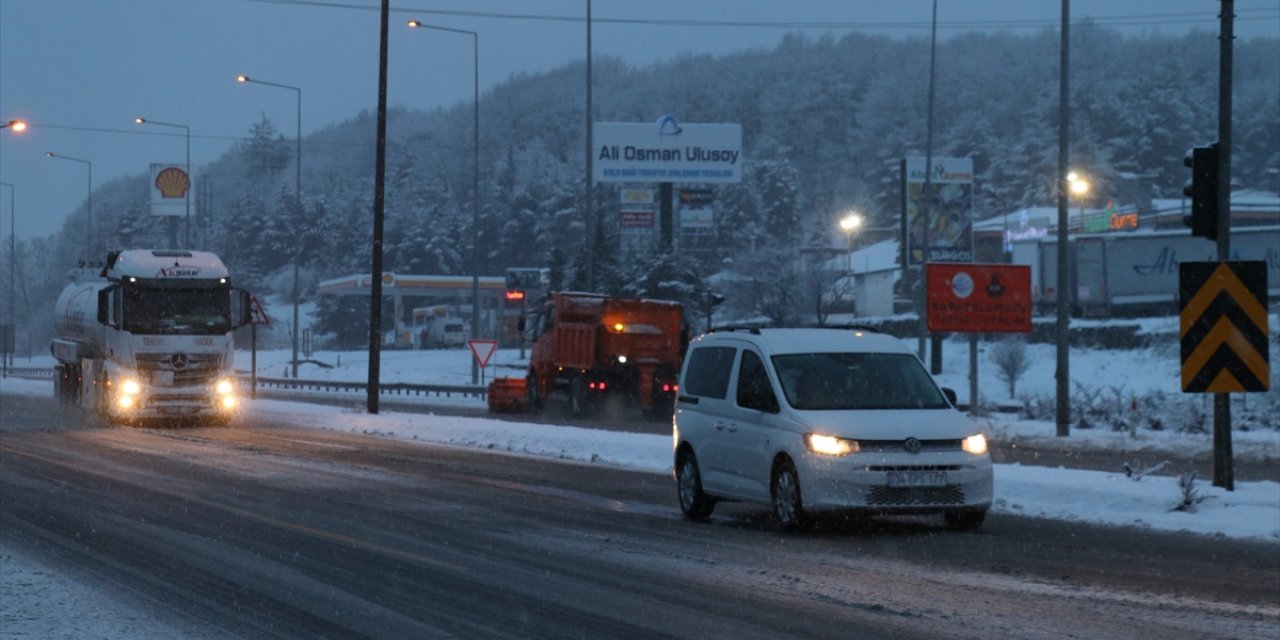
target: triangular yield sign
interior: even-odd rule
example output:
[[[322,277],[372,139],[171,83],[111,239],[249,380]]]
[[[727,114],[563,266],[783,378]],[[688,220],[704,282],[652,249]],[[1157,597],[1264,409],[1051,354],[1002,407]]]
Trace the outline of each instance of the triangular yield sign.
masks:
[[[498,342],[495,340],[485,340],[475,339],[466,341],[475,358],[481,367],[486,367],[489,360],[498,347]]]

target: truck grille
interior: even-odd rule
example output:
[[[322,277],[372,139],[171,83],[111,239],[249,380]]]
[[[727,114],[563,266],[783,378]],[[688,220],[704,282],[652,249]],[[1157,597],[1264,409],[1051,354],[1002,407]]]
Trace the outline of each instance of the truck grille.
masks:
[[[222,354],[182,354],[187,362],[180,368],[175,367],[175,354],[159,353],[136,354],[140,372],[150,384],[163,387],[161,376],[155,375],[156,372],[172,372],[173,387],[195,386],[212,384],[216,379],[221,366]]]
[[[867,494],[867,504],[871,506],[923,506],[946,505],[963,505],[965,500],[963,487],[958,486],[949,486],[934,488],[906,488],[872,487]]]

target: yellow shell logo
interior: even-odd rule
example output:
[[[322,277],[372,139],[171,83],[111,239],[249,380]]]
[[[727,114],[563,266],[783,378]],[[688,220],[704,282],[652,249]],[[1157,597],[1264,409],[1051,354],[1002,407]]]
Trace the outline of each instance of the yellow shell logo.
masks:
[[[185,196],[190,185],[189,179],[185,171],[175,167],[169,167],[159,172],[156,178],[155,183],[156,188],[160,191],[163,198],[181,198]]]

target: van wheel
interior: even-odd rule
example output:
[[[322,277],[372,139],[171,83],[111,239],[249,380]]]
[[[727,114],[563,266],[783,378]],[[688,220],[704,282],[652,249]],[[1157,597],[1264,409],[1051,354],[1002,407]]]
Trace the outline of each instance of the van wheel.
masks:
[[[965,509],[951,510],[944,512],[944,519],[948,529],[955,531],[972,531],[977,529],[983,524],[987,510],[982,508]]]
[[[691,450],[682,452],[676,464],[678,497],[681,510],[686,519],[698,521],[705,521],[711,515],[716,502],[704,493],[701,485],[700,472],[695,456]]]
[[[788,459],[779,462],[775,467],[771,483],[772,502],[775,516],[782,527],[786,529],[799,529],[808,523],[809,519],[804,509],[798,475],[793,463]]]

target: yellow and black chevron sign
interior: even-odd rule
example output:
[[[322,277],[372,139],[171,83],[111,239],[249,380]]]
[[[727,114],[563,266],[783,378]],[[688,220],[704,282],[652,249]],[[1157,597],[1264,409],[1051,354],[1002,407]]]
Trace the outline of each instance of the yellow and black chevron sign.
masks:
[[[1266,263],[1261,261],[1234,261],[1230,262],[1180,262],[1180,318],[1182,391],[1187,392],[1221,393],[1267,391],[1269,387],[1268,335]]]

